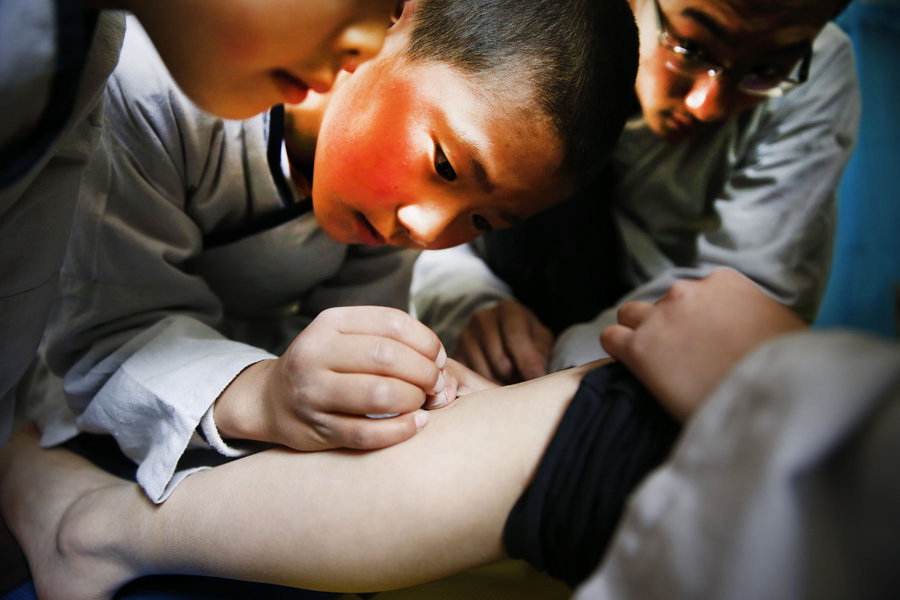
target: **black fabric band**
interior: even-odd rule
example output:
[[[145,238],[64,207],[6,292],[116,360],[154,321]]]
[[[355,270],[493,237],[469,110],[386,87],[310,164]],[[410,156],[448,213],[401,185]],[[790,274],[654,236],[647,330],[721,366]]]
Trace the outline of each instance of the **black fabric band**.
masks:
[[[233,229],[213,232],[204,237],[204,247],[208,249],[227,245],[275,228],[300,217],[312,210],[312,199],[306,198],[296,202],[290,188],[290,182],[286,179],[282,169],[281,149],[285,134],[285,114],[283,105],[276,105],[269,110],[269,125],[266,154],[270,174],[281,199],[282,209],[255,218]]]
[[[504,543],[509,556],[522,559],[574,587],[590,575],[597,566],[614,531],[628,496],[646,475],[667,457],[680,431],[680,426],[624,367],[615,363],[590,371],[583,380],[546,451],[533,480],[520,497],[508,516],[504,532]]]

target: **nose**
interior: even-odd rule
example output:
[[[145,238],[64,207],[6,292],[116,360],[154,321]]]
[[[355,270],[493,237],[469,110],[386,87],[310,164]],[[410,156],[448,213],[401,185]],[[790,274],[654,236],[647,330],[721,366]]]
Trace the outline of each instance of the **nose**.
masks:
[[[352,23],[342,31],[336,40],[335,50],[341,56],[340,65],[342,69],[352,72],[362,63],[372,58],[380,51],[385,39],[387,28],[387,22],[382,20],[366,20]]]
[[[303,72],[303,81],[313,90],[318,93],[324,93],[329,91],[333,86],[339,70],[330,64],[323,63],[311,68],[307,67]]]
[[[729,92],[726,83],[716,76],[702,75],[696,78],[689,92],[685,98],[685,104],[694,118],[704,122],[711,122],[724,118],[728,113]]]
[[[424,248],[434,248],[438,246],[441,239],[447,231],[455,216],[451,211],[433,204],[409,204],[399,208],[396,213],[397,219],[406,231],[409,238],[415,245]]]
[[[375,56],[382,47],[386,33],[386,23],[380,20],[354,22],[343,29],[334,39],[334,44],[320,63],[312,65],[307,64],[303,71],[303,79],[313,90],[319,93],[325,93],[331,89],[340,71],[345,70],[352,73],[359,65]]]

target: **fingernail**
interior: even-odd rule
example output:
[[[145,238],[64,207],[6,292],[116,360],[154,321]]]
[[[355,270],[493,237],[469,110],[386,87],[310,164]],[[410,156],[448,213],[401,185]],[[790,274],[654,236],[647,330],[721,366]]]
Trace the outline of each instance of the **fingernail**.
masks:
[[[415,413],[414,417],[414,421],[418,432],[425,426],[428,421],[428,414],[425,412],[420,410]]]
[[[446,382],[442,372],[440,372],[437,380],[431,393],[435,395],[446,389]]]
[[[442,344],[440,349],[439,354],[436,360],[436,363],[439,368],[442,369],[445,367],[447,360],[447,354],[445,349]]]

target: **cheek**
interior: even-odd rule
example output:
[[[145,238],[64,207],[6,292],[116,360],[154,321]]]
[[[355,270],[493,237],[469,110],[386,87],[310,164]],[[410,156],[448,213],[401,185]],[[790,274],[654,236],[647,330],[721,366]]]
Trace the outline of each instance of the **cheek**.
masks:
[[[637,88],[640,101],[645,106],[658,106],[666,103],[668,99],[678,98],[686,94],[690,88],[689,81],[669,71],[662,60],[654,60],[642,65],[637,81]]]
[[[333,194],[339,197],[341,201],[361,209],[382,207],[392,207],[404,199],[413,174],[412,162],[408,143],[399,137],[391,138],[379,135],[379,130],[357,130],[357,135],[345,135],[332,139],[323,153],[317,157],[316,169],[321,169],[329,174],[324,179]]]

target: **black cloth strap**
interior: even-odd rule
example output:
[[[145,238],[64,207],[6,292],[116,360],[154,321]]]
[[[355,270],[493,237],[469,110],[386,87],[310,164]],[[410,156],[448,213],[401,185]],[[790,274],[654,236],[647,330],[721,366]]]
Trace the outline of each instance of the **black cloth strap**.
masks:
[[[279,194],[282,207],[281,209],[253,219],[233,229],[215,232],[204,237],[204,247],[211,248],[227,245],[277,227],[305,215],[312,209],[312,201],[308,197],[295,202],[293,193],[282,169],[281,149],[285,134],[284,105],[276,105],[269,111],[266,155],[269,172]]]
[[[629,495],[647,474],[661,463],[669,453],[680,431],[680,426],[623,366],[614,363],[594,370],[585,376],[550,443],[533,480],[520,497],[508,516],[504,532],[504,544],[510,557],[521,559],[574,587],[587,578],[600,563]]]

